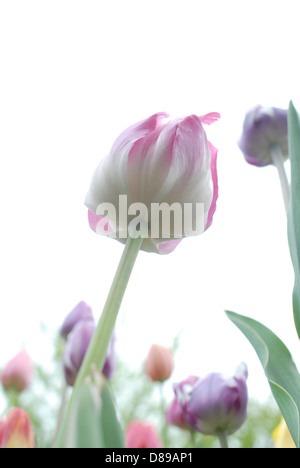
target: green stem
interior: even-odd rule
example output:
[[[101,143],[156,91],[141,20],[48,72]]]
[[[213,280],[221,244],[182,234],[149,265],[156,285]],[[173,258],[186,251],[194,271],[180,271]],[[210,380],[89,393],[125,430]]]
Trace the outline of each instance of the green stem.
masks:
[[[70,401],[65,414],[64,421],[59,444],[61,444],[68,424],[70,413],[76,399],[79,389],[85,378],[91,374],[91,369],[92,365],[96,365],[98,369],[102,370],[106,357],[107,351],[114,328],[123,297],[134,265],[143,240],[143,237],[133,238],[129,236],[126,243],[123,253],[110,289],[105,305],[95,332],[83,362],[79,373],[77,377]]]
[[[222,449],[225,448],[229,448],[228,443],[226,431],[220,431],[218,434],[219,442],[220,440],[220,445]]]
[[[273,145],[270,149],[273,163],[277,170],[281,186],[283,198],[285,206],[286,211],[287,211],[290,199],[290,186],[285,169],[284,164],[284,160],[283,155],[281,149],[279,145]]]

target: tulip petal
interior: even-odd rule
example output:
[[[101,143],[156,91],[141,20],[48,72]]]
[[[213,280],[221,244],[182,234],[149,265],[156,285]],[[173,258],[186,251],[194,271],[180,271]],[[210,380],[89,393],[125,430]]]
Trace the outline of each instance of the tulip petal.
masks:
[[[174,251],[181,241],[183,239],[174,239],[172,240],[158,244],[158,246],[157,246],[159,254],[165,255],[170,253]]]
[[[207,223],[205,229],[207,229],[211,225],[213,220],[213,216],[216,210],[216,204],[218,196],[218,187],[217,166],[217,157],[218,151],[209,141],[209,145],[211,153],[211,172],[213,184],[213,196],[210,208],[208,214]]]
[[[94,232],[101,235],[108,235],[113,233],[114,231],[110,222],[105,217],[98,215],[94,213],[90,210],[88,210],[88,219],[89,225]]]
[[[220,114],[216,112],[212,112],[202,116],[200,116],[200,121],[201,119],[202,124],[206,124],[209,125],[214,123],[221,118]]]
[[[28,415],[24,409],[20,408],[13,408],[8,414],[5,420],[5,425],[2,429],[2,436],[0,439],[0,448],[34,448],[35,446],[33,429]]]

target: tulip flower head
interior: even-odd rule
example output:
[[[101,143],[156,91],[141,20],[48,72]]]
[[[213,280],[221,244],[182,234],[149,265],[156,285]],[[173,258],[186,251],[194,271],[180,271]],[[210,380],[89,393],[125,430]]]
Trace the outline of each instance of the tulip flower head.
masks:
[[[216,163],[217,151],[208,140],[203,125],[212,123],[219,118],[219,114],[213,113],[200,117],[195,115],[171,120],[166,113],[158,113],[128,128],[117,138],[108,156],[101,161],[94,174],[85,202],[89,210],[89,224],[95,232],[113,237],[124,243],[129,237],[143,237],[142,250],[164,254],[174,250],[183,237],[200,234],[211,225],[216,206],[218,193]]]
[[[245,117],[242,135],[239,142],[239,146],[247,162],[259,167],[273,164],[273,160],[271,152],[272,148],[279,146],[284,159],[288,159],[288,141],[287,118],[287,110],[271,107],[264,107],[259,105],[248,111]]]
[[[146,422],[138,421],[134,421],[129,424],[126,430],[125,436],[126,442],[126,448],[162,448],[163,446],[162,442],[155,428],[152,424]]]
[[[21,392],[25,390],[30,384],[32,380],[33,374],[33,367],[31,358],[25,350],[20,351],[13,359],[8,362],[4,368],[1,373],[1,381],[4,389],[7,390],[14,388],[17,392]]]
[[[68,335],[73,329],[78,322],[82,320],[94,320],[92,310],[90,306],[83,301],[80,301],[74,308],[67,316],[64,321],[61,327],[60,334],[62,337],[67,338]]]
[[[0,420],[0,448],[35,448],[34,432],[28,415],[24,409],[20,408],[14,408],[9,411],[8,415]]]
[[[205,377],[192,380],[188,379],[174,386],[174,390],[177,398],[182,407],[186,420],[195,430],[208,435],[218,435],[221,433],[231,434],[241,427],[247,416],[247,390],[246,381],[248,373],[245,364],[241,364],[237,369],[233,377],[228,377],[218,373],[212,373]]]
[[[145,367],[145,371],[152,381],[158,381],[162,382],[166,380],[171,376],[173,369],[173,358],[172,354],[170,350],[162,346],[154,343],[151,347],[146,360]]]

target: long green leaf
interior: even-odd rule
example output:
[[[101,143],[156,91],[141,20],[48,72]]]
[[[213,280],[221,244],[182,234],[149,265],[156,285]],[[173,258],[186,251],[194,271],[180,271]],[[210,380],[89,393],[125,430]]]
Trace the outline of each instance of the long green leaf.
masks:
[[[292,102],[289,104],[288,119],[289,153],[291,165],[291,196],[288,214],[288,235],[290,251],[294,269],[295,277],[293,296],[293,309],[295,325],[299,337],[300,339],[300,125],[299,116]]]
[[[90,381],[84,381],[80,386],[75,403],[70,414],[69,424],[68,425],[62,447],[67,448],[123,448],[123,436],[118,419],[116,414],[115,407],[111,392],[104,377],[101,382],[96,384]]]
[[[292,436],[295,443],[298,448],[300,447],[300,375],[289,351],[282,341],[270,330],[260,323],[248,317],[242,316],[230,311],[226,311],[227,316],[242,332],[248,339],[257,353],[263,367],[271,389]]]

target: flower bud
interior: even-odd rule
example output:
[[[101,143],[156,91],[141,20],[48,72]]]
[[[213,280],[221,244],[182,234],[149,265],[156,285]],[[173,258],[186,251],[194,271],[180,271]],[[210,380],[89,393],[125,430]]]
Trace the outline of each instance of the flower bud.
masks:
[[[145,367],[145,371],[152,381],[158,381],[162,382],[166,380],[171,376],[173,369],[173,359],[172,354],[170,350],[162,346],[154,343],[151,347],[146,360]]]
[[[124,244],[127,240],[137,203],[140,214],[138,225],[143,226],[143,241],[141,249],[146,251],[167,254],[174,250],[183,237],[200,234],[211,225],[216,206],[218,193],[216,164],[217,150],[208,140],[203,125],[212,123],[219,118],[219,114],[211,113],[204,116],[193,115],[171,120],[166,113],[158,113],[127,128],[115,141],[108,156],[101,161],[94,173],[85,203],[89,211],[89,225],[96,233],[110,235]],[[159,212],[151,214],[155,204],[157,209],[163,205],[167,209],[176,206],[179,216],[171,222],[166,230],[158,224]],[[203,211],[196,217],[197,206],[201,204]],[[187,206],[192,209],[189,216],[185,216]],[[182,217],[186,218],[182,226]]]
[[[228,377],[218,373],[212,373],[202,379],[200,378],[191,385],[187,385],[186,381],[180,383],[174,386],[175,393],[182,407],[187,422],[196,430],[204,434],[215,435],[225,432],[230,435],[242,426],[247,416],[247,403],[248,399],[247,394],[246,380],[248,375],[246,365],[242,363],[237,369],[234,377]]]
[[[4,388],[6,390],[13,388],[20,392],[24,391],[30,384],[32,380],[33,372],[33,367],[31,359],[27,352],[23,350],[12,359],[8,362],[4,368],[1,373],[1,381]]]
[[[129,424],[126,430],[125,436],[126,442],[126,448],[162,448],[163,446],[162,442],[155,428],[152,424],[146,422],[138,421],[134,421]]]
[[[247,113],[244,121],[242,134],[239,142],[239,146],[247,162],[257,166],[265,166],[273,163],[271,152],[271,148],[275,146],[279,146],[281,150],[284,160],[289,157],[288,147],[287,110],[271,107],[256,106]]]
[[[68,314],[63,323],[60,331],[60,335],[66,339],[68,335],[73,329],[78,322],[82,320],[94,320],[92,310],[90,306],[83,301],[80,301],[75,307],[72,311]]]
[[[79,371],[87,350],[95,330],[95,323],[91,319],[86,321],[79,321],[75,326],[69,335],[65,348],[63,356],[63,364],[65,379],[69,386],[73,386]]]
[[[21,408],[14,408],[9,411],[7,416],[0,420],[0,448],[35,448],[34,433],[29,417],[25,410]]]
[[[73,386],[90,343],[96,328],[94,321],[90,320],[79,321],[75,326],[69,335],[66,344],[63,356],[63,366],[66,383],[70,386]],[[109,380],[112,376],[115,366],[114,334],[109,345],[107,356],[102,371],[103,375]]]

